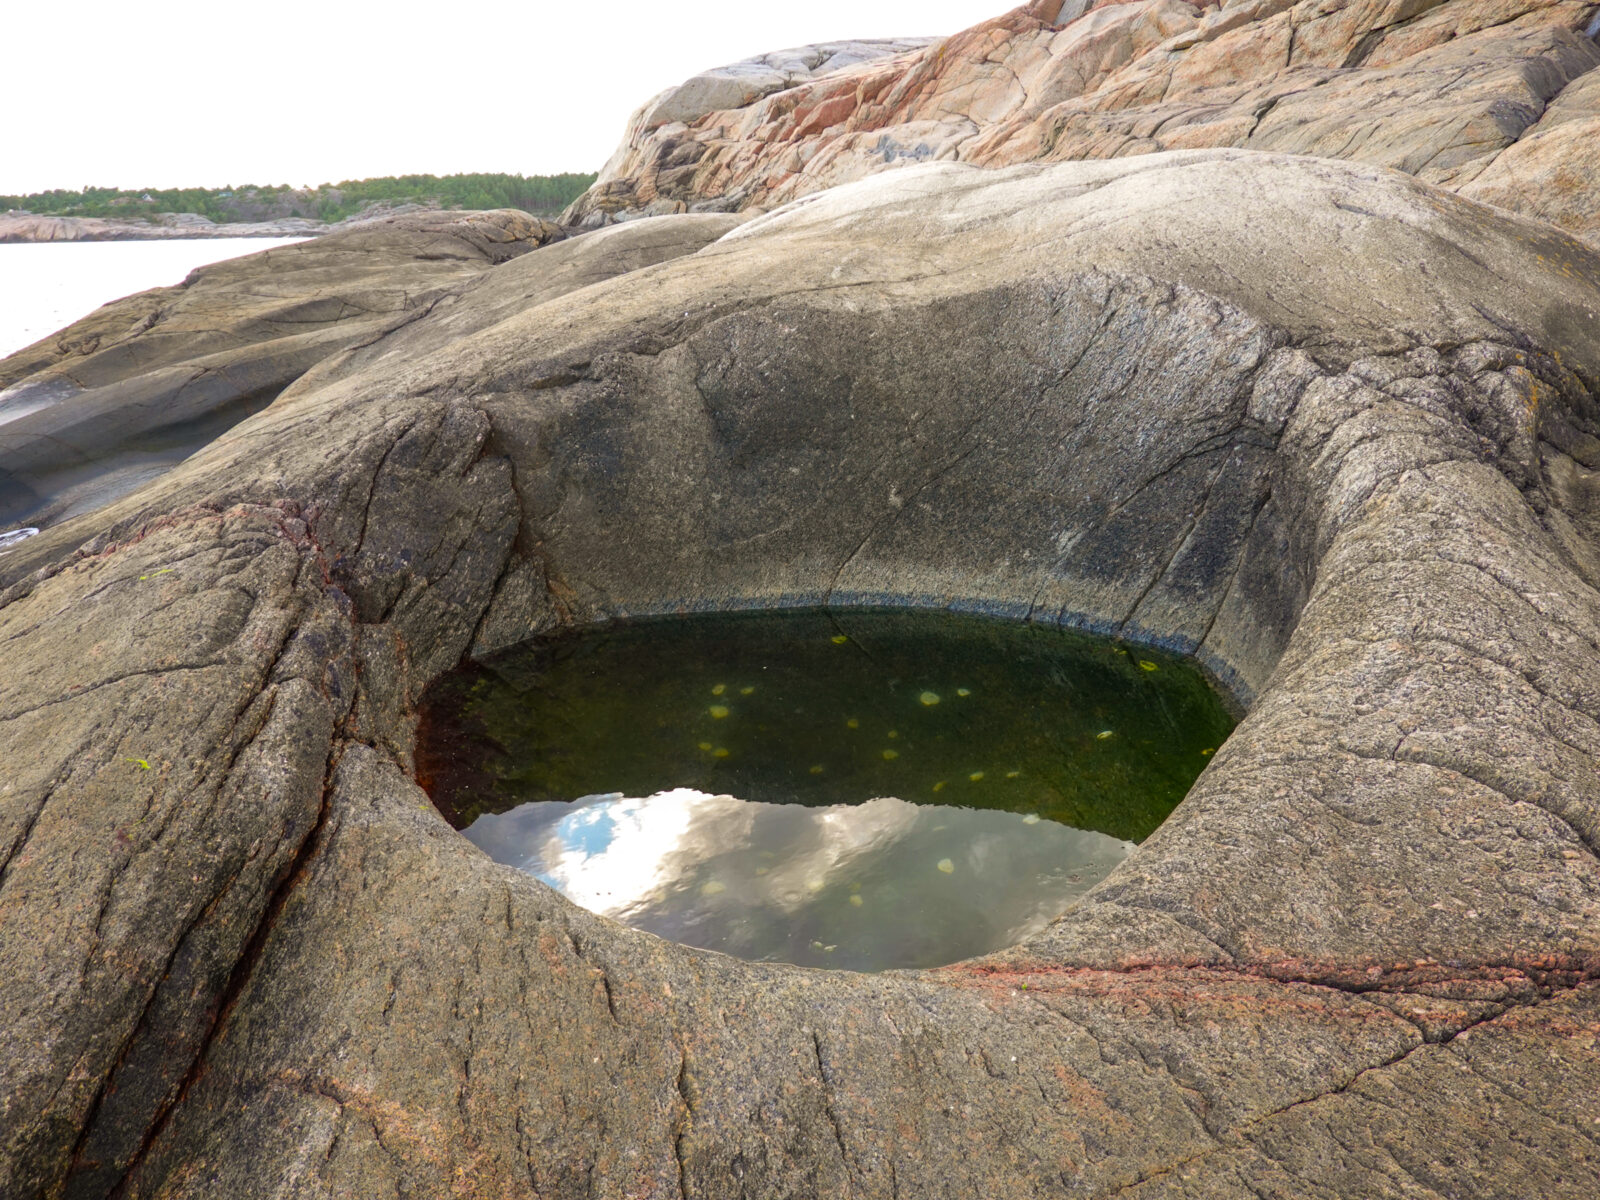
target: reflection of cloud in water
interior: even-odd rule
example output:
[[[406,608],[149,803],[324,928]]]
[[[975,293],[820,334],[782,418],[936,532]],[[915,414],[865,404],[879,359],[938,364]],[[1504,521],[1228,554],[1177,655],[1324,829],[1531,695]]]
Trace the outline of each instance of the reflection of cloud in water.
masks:
[[[662,936],[747,957],[864,969],[941,964],[1000,948],[1039,928],[1100,879],[1131,850],[1132,843],[1008,812],[919,805],[884,797],[853,806],[815,807],[758,803],[677,788],[645,799],[602,795],[569,803],[535,803],[477,820],[466,835],[493,857],[546,880],[578,904]]]

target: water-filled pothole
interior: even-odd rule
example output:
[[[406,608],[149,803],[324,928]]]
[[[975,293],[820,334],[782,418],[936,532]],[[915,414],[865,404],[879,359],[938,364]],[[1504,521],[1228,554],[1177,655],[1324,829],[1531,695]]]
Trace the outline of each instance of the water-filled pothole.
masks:
[[[418,772],[445,817],[492,857],[542,878],[582,905],[667,938],[752,959],[867,970],[939,965],[1004,947],[1042,926],[1101,878],[1170,813],[1233,725],[1218,699],[1191,662],[1056,630],[948,614],[808,611],[643,621],[531,643],[447,676],[425,697]]]

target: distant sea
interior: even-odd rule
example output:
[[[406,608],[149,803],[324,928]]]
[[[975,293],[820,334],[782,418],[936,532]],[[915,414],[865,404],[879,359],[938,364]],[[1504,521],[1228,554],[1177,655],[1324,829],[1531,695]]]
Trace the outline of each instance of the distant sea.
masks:
[[[106,303],[149,288],[178,284],[196,267],[303,240],[298,238],[233,238],[126,242],[72,242],[0,245],[0,357],[6,356],[70,324]]]

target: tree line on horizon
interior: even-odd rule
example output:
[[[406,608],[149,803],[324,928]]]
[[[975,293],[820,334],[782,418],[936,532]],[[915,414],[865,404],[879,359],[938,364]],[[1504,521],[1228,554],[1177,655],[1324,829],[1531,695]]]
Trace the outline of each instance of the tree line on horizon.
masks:
[[[559,213],[595,181],[596,174],[569,173],[531,176],[490,173],[446,175],[411,175],[347,181],[302,190],[285,185],[245,185],[208,189],[119,189],[87,186],[77,191],[59,189],[26,195],[0,196],[0,211],[15,209],[41,215],[148,219],[164,213],[193,213],[217,222],[254,221],[299,217],[331,222],[350,217],[375,204],[417,203],[440,208],[471,209],[516,208],[543,216]]]

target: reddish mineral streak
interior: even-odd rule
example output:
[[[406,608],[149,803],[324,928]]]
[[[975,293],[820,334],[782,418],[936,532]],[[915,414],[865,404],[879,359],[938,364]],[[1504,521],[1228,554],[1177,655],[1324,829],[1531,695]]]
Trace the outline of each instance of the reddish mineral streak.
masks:
[[[1095,995],[1122,993],[1191,992],[1210,986],[1271,983],[1325,988],[1355,994],[1415,994],[1450,1000],[1492,1000],[1527,991],[1550,992],[1574,988],[1600,979],[1600,956],[1529,955],[1498,963],[1417,963],[1365,964],[1291,960],[1231,966],[1200,962],[1134,963],[1116,967],[1077,966],[1046,963],[995,965],[980,961],[954,964],[928,973],[942,982],[1008,991],[1071,992]]]

